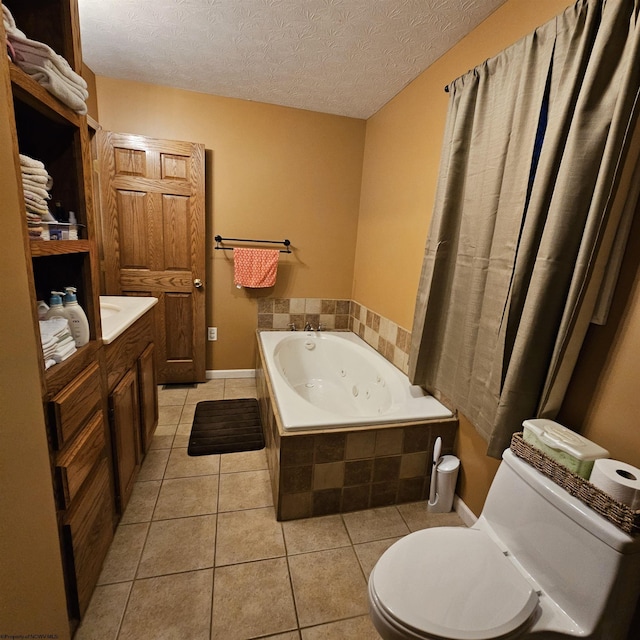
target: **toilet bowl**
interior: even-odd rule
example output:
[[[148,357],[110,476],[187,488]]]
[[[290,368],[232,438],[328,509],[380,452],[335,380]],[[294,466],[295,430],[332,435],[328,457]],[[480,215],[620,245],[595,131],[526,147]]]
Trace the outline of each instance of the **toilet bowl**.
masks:
[[[368,586],[370,618],[384,640],[508,640],[512,638],[622,640],[626,633],[640,588],[640,541],[623,532],[510,452],[506,451],[481,515],[474,527],[436,527],[415,532],[394,543],[379,559],[370,575]]]
[[[459,640],[482,640],[517,637],[512,634],[531,624],[538,605],[538,598],[534,585],[523,576],[485,533],[476,529],[444,527],[415,532],[396,543],[374,568],[369,581],[369,595],[373,614],[379,617],[379,624],[387,625],[398,638],[443,638]]]

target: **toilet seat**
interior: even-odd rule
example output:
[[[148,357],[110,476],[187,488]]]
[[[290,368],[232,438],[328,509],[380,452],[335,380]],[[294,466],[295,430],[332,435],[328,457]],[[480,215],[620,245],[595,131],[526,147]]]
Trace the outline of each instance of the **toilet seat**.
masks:
[[[509,637],[528,622],[538,605],[538,595],[532,586],[484,531],[459,527],[439,527],[416,532],[405,537],[390,547],[379,560],[371,574],[369,581],[370,599],[380,615],[395,629],[404,628],[410,637],[440,638],[450,640],[485,640]]]

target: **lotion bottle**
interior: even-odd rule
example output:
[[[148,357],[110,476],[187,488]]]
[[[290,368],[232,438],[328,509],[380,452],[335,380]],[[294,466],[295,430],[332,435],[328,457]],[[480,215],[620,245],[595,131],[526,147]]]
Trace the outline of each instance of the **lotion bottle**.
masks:
[[[61,292],[57,291],[51,291],[51,297],[49,303],[49,308],[44,315],[45,319],[49,319],[55,317],[61,317],[69,320],[69,316],[66,310],[63,306],[62,296],[65,295]]]
[[[65,287],[64,304],[64,309],[68,317],[71,333],[75,341],[77,347],[81,347],[88,343],[90,335],[88,320],[85,313],[77,301],[76,295],[76,288],[72,287]]]

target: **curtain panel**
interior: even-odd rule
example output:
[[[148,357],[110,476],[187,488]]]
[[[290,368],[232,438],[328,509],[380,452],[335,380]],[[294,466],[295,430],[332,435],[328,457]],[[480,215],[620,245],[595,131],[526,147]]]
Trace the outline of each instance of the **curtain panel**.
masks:
[[[581,0],[553,20],[452,83],[435,205],[419,285],[409,365],[412,382],[420,384],[461,411],[488,442],[488,454],[498,458],[525,418],[557,412],[586,327],[583,317],[591,317],[596,298],[591,294],[603,272],[595,266],[606,261],[619,214],[613,205],[623,170],[638,152],[630,143],[640,82],[638,3],[630,0]]]

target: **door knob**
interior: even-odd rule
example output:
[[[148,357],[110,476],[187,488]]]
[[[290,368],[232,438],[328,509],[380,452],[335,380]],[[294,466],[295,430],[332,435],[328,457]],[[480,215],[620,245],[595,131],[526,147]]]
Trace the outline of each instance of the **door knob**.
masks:
[[[202,281],[198,278],[196,278],[193,283],[196,288],[201,288],[204,286]]]

